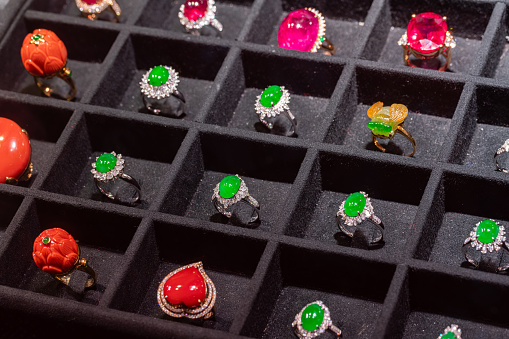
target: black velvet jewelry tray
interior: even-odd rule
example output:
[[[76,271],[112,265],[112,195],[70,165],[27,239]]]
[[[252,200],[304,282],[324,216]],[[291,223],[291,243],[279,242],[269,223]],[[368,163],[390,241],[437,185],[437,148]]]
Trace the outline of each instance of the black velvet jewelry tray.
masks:
[[[302,0],[217,0],[217,17],[224,27],[222,38],[187,35],[177,20],[178,8],[183,1],[118,0],[124,12],[119,23],[82,19],[73,0],[13,0],[2,3],[0,14],[0,116],[14,120],[30,134],[36,173],[30,181],[16,186],[0,184],[0,318],[2,338],[42,338],[66,335],[75,337],[200,338],[294,338],[291,322],[306,303],[321,299],[328,307],[334,324],[343,331],[343,338],[435,338],[451,323],[459,324],[465,338],[509,338],[509,276],[475,270],[467,265],[460,249],[476,222],[489,217],[509,226],[509,210],[505,205],[509,188],[509,175],[494,170],[493,155],[509,136],[509,65],[508,20],[509,1],[355,0],[336,1]],[[21,63],[19,51],[24,36],[36,28],[52,29],[65,43],[78,94],[73,102],[43,97]],[[201,260],[217,289],[216,319],[199,322],[171,319],[157,306],[156,291],[161,280],[175,268]],[[43,229],[63,227],[78,240],[83,255],[98,274],[97,287],[77,294],[38,269],[31,258],[33,240]],[[449,72],[405,67],[398,41],[413,13],[427,11],[446,16],[457,42]],[[277,48],[277,28],[288,11],[313,6],[326,17],[328,39],[338,48],[334,57]],[[341,202],[352,192],[366,191],[386,228],[383,247],[369,250],[355,248],[337,227],[335,215]],[[378,151],[372,143],[366,111],[375,101],[406,104],[410,112],[404,126],[417,140],[417,152],[413,158]],[[144,108],[139,88],[140,76],[150,68],[160,64],[175,67],[180,77],[179,89],[188,101],[186,116],[182,120],[152,115]],[[126,160],[126,172],[137,179],[142,189],[142,201],[133,208],[115,203],[99,194],[90,173],[91,164],[101,152],[120,152]],[[227,174],[240,174],[261,206],[259,227],[238,227],[216,211],[210,200],[214,186]],[[298,138],[271,135],[257,120],[253,102],[265,87],[275,84],[285,86],[292,95],[290,106],[299,121]],[[393,143],[408,152],[410,143],[399,135]],[[333,338],[329,330],[322,338]],[[76,272],[72,279],[84,279]]]

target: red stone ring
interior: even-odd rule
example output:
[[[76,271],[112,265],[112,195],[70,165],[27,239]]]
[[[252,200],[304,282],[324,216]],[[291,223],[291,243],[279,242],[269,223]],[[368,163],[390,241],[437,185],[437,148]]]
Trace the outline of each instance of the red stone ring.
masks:
[[[288,90],[286,90],[284,86],[273,85],[266,88],[257,98],[255,104],[255,110],[258,116],[259,120],[273,132],[277,134],[282,134],[286,136],[291,136],[295,135],[297,126],[297,121],[295,117],[291,112],[289,107],[290,99],[290,94]],[[274,125],[277,118],[283,113],[291,123],[290,128],[284,132],[274,132]]]
[[[113,22],[117,22],[120,20],[121,12],[121,8],[115,0],[75,0],[78,8],[83,16],[91,20],[96,20],[101,13],[107,10],[113,13],[114,17]]]
[[[160,284],[157,293],[158,304],[165,313],[172,317],[179,318],[184,317],[192,319],[210,319],[214,314],[213,308],[216,300],[216,289],[211,279],[208,277],[203,268],[202,262],[198,262],[178,268],[167,275]]]
[[[53,95],[65,98],[69,101],[75,98],[76,92],[76,88],[72,77],[72,73],[70,69],[66,67],[67,61],[67,51],[65,45],[54,32],[44,29],[35,29],[33,33],[29,33],[25,38],[21,50],[21,56],[23,64],[26,69],[34,78],[36,84],[45,96],[49,97]],[[63,80],[70,88],[70,92],[60,95],[51,86],[57,85],[51,80],[56,77]]]
[[[178,89],[179,79],[178,74],[172,67],[160,65],[152,68],[144,74],[140,83],[140,87],[144,105],[151,112],[158,115],[159,114],[174,117],[181,117],[185,112],[185,99],[183,94]],[[170,100],[172,97],[178,100],[178,106],[174,105],[175,100]]]
[[[0,117],[0,183],[16,184],[20,181],[26,181],[31,178],[33,171],[33,165],[31,161],[31,144],[27,132],[13,121],[6,118]]]
[[[398,42],[398,45],[402,46],[404,51],[404,60],[406,65],[412,67],[428,68],[443,71],[447,70],[451,62],[451,49],[455,47],[456,43],[452,35],[447,29],[446,17],[442,17],[436,13],[428,12],[417,14],[413,14],[406,31]],[[445,62],[440,63],[438,59],[441,55],[445,58]],[[413,56],[419,60],[412,60],[411,56]]]
[[[335,51],[335,47],[325,36],[326,26],[325,19],[319,11],[313,8],[304,8],[290,12],[284,19],[279,27],[278,36],[278,46],[282,48],[315,53],[321,49],[325,55],[333,55]]]
[[[35,239],[33,247],[33,258],[37,266],[45,272],[51,274],[54,278],[67,285],[69,284],[70,279],[70,275],[73,271],[78,270],[82,271],[88,274],[88,278],[85,284],[85,288],[90,288],[95,286],[97,278],[97,274],[88,264],[87,260],[80,257],[80,250],[78,245],[72,236],[67,232],[60,228],[52,228],[44,231]]]
[[[180,8],[179,15],[180,22],[185,28],[187,32],[196,35],[201,35],[200,30],[206,26],[212,26],[218,35],[223,29],[222,24],[215,18],[216,8],[214,0],[186,0],[184,4]]]
[[[245,202],[253,208],[253,215],[248,222],[251,224],[259,220],[259,211],[260,207],[258,202],[249,194],[247,186],[242,178],[237,175],[230,175],[223,178],[216,186],[213,191],[212,200],[213,203],[218,212],[231,219],[232,213],[231,209],[234,205],[240,202]]]
[[[98,157],[96,157],[96,161],[92,164],[92,168],[91,172],[94,177],[96,186],[102,194],[111,199],[127,205],[134,205],[141,197],[141,188],[136,180],[124,172],[125,162],[121,154],[117,154],[114,152],[109,153],[104,153]],[[107,188],[102,185],[108,183],[115,183],[117,179],[121,179],[134,187],[135,189],[134,195],[128,200],[121,198],[113,193]]]

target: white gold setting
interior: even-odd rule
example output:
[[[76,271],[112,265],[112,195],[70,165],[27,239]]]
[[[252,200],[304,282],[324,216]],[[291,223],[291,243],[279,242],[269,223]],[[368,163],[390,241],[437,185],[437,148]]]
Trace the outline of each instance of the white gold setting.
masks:
[[[494,251],[499,251],[502,247],[506,239],[506,235],[505,228],[493,219],[488,219],[494,221],[498,225],[499,229],[498,234],[494,241],[488,244],[478,241],[477,230],[481,222],[478,222],[470,233],[470,236],[465,240],[464,245],[470,243],[473,248],[478,251],[481,251],[481,253],[485,254],[488,252],[492,253]]]
[[[96,170],[96,162],[97,161],[99,157],[97,157],[95,162],[92,163],[92,168],[91,172],[94,176],[94,179],[98,179],[96,180],[103,182],[108,182],[112,180],[114,180],[122,176],[124,168],[124,164],[125,162],[121,154],[116,154],[115,152],[111,152],[111,154],[115,156],[117,160],[115,167],[109,171],[105,173],[102,173]]]
[[[497,150],[496,155],[500,155],[500,154],[505,152],[509,152],[509,139],[505,140],[504,144]]]
[[[347,215],[344,210],[344,205],[346,200],[342,202],[337,213],[338,218],[340,215],[344,223],[348,226],[356,226],[364,221],[369,218],[370,218],[376,223],[378,224],[382,221],[374,215],[374,210],[369,197],[365,192],[360,191],[360,193],[365,196],[366,200],[366,204],[363,210],[359,215],[355,217],[351,217]]]
[[[172,317],[179,318],[184,317],[194,319],[202,318],[207,319],[213,315],[213,309],[216,299],[216,288],[212,281],[204,271],[202,262],[199,262],[183,266],[169,273],[162,281],[159,286],[157,293],[157,298],[160,308],[167,314]],[[164,296],[164,285],[169,278],[179,272],[190,267],[194,267],[198,269],[205,282],[206,288],[206,296],[204,301],[197,307],[187,307],[184,305],[174,305],[169,303]]]
[[[444,336],[449,333],[454,333],[455,337],[455,339],[462,339],[461,336],[461,329],[456,324],[452,324],[446,328],[443,333],[444,334],[440,334],[437,339],[441,339]]]
[[[251,205],[256,209],[259,209],[259,204],[254,198],[250,196],[247,186],[244,181],[238,174],[234,175],[241,181],[240,186],[237,192],[233,197],[229,198],[223,198],[220,194],[219,189],[220,183],[217,184],[213,190],[213,194],[211,200],[213,201],[216,208],[220,213],[230,218],[231,216],[231,212],[227,210],[235,204],[239,202],[243,199]],[[258,215],[250,221],[252,222],[258,219]]]
[[[261,122],[266,125],[269,129],[273,129],[273,124],[265,120],[268,118],[273,118],[277,116],[286,111],[290,112],[289,104],[290,102],[290,94],[288,90],[284,86],[280,86],[282,94],[278,102],[274,106],[270,107],[266,107],[261,104],[260,100],[263,93],[268,87],[257,96],[255,104],[255,110]]]
[[[93,4],[88,4],[82,0],[75,0],[76,5],[81,12],[87,14],[98,14],[104,11],[110,6],[117,17],[121,15],[121,10],[117,2],[113,0],[99,0]]]
[[[153,67],[143,75],[140,85],[141,90],[142,94],[149,98],[161,99],[166,98],[176,92],[179,81],[178,73],[171,67],[167,66],[160,65],[168,70],[169,74],[168,80],[160,86],[153,86],[149,84],[148,78],[150,73],[154,68],[159,66]]]
[[[292,327],[294,327],[295,334],[302,339],[310,339],[318,336],[324,333],[327,329],[331,329],[337,336],[341,336],[341,330],[332,324],[329,310],[323,302],[318,300],[308,304],[302,308],[300,312],[295,316],[295,320],[292,322]],[[302,327],[302,314],[307,307],[314,304],[320,306],[324,311],[324,315],[323,320],[319,328],[313,331],[308,331]]]
[[[216,8],[214,0],[207,0],[207,9],[203,17],[198,19],[199,20],[193,21],[189,20],[184,14],[185,4],[181,4],[178,15],[181,24],[185,27],[187,31],[199,30],[205,26],[210,25],[215,28],[220,32],[224,29],[222,25],[215,17],[216,13]]]

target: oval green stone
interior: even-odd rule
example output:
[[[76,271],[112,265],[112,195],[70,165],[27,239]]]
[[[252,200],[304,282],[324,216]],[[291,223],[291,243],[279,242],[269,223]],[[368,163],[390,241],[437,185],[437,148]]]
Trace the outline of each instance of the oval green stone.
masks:
[[[489,219],[482,221],[478,226],[476,234],[477,236],[477,240],[483,243],[487,244],[491,243],[495,240],[499,233],[499,227],[494,220],[490,220]]]
[[[232,198],[238,191],[240,187],[241,181],[238,177],[234,175],[229,175],[231,176],[227,176],[222,179],[219,185],[219,192],[220,196],[226,199]]]
[[[301,320],[302,326],[305,330],[309,331],[313,331],[319,328],[323,321],[324,317],[324,309],[320,305],[316,304],[312,304],[307,306],[302,313]]]
[[[164,84],[168,81],[169,76],[169,72],[167,68],[163,66],[155,66],[150,72],[148,76],[148,81],[151,86],[160,86]]]
[[[113,169],[116,165],[117,161],[117,157],[110,153],[105,153],[100,156],[99,157],[96,162],[96,170],[101,173],[106,173]]]
[[[440,337],[440,339],[456,339],[456,337],[454,333],[453,332],[449,332],[445,334],[442,334]]]
[[[262,94],[260,98],[260,103],[265,107],[272,107],[278,103],[282,95],[282,91],[280,86],[274,85],[272,85],[265,89]]]
[[[51,238],[47,236],[43,238],[42,241],[44,244],[49,244],[51,240]]]
[[[358,192],[349,195],[346,200],[344,206],[345,214],[350,217],[355,217],[359,215],[364,209],[366,204],[366,198],[362,193]]]

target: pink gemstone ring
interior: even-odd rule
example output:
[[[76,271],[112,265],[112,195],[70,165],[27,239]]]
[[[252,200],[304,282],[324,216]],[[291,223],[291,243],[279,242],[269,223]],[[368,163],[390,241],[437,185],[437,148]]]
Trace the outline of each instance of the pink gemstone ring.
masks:
[[[184,4],[180,8],[179,15],[180,22],[185,28],[187,32],[196,35],[201,35],[200,30],[206,26],[210,26],[216,29],[217,34],[223,30],[222,24],[215,18],[216,12],[216,8],[214,0],[186,0]]]
[[[114,17],[113,22],[118,22],[120,18],[121,12],[121,8],[115,0],[75,0],[76,4],[82,15],[86,17],[91,20],[96,20],[98,17],[98,15],[107,10],[113,13]]]
[[[334,46],[325,36],[326,26],[324,17],[319,11],[313,8],[303,8],[291,12],[285,17],[280,26],[278,32],[278,46],[282,48],[315,53],[320,49],[323,49],[324,54],[333,55],[335,50]]]
[[[414,15],[408,25],[406,32],[397,43],[403,47],[405,65],[412,67],[416,67],[436,69],[442,71],[447,70],[451,62],[451,49],[455,47],[456,43],[452,35],[447,29],[447,25],[446,18],[431,12],[427,12]],[[418,63],[412,60],[411,56],[426,62]],[[440,63],[439,57],[442,55],[445,59],[445,62]]]

